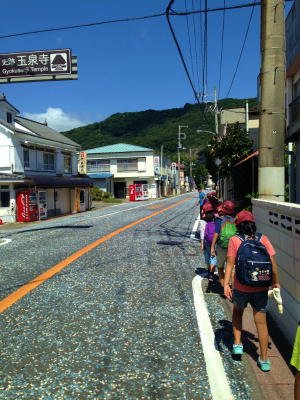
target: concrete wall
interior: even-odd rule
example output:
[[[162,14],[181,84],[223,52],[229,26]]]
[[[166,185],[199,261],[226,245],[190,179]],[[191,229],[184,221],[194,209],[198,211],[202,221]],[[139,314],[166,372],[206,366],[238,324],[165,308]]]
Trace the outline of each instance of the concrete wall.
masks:
[[[291,344],[293,341],[296,328],[300,319],[300,205],[291,203],[283,203],[271,201],[252,199],[253,209],[258,232],[262,232],[268,236],[276,251],[276,258],[278,262],[282,296],[284,305],[284,314],[278,314],[272,301],[271,303],[271,313],[277,323],[279,328],[284,334]]]

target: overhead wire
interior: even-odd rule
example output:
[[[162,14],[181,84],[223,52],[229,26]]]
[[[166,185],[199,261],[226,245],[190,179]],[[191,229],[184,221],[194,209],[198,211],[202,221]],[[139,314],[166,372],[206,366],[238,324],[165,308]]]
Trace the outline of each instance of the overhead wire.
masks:
[[[208,71],[208,24],[207,5],[207,0],[205,0],[204,11],[204,66],[205,70],[204,77],[204,88],[203,88],[205,99],[207,95]]]
[[[165,13],[168,25],[179,54],[182,63],[184,68],[191,87],[194,93],[195,98],[198,103],[200,103],[198,97],[197,98],[197,93],[192,81],[186,64],[180,47],[179,43],[177,39],[173,28],[170,19],[170,13],[171,7],[173,4],[175,0],[170,0]]]
[[[198,93],[200,90],[200,85],[199,68],[199,61],[197,47],[197,40],[196,27],[195,14],[192,14],[193,27],[194,35],[195,56],[195,60],[196,70],[198,85]],[[193,10],[195,9],[194,0],[192,0],[192,6]]]
[[[90,23],[73,25],[43,29],[38,30],[15,33],[11,34],[1,35],[0,38],[1,39],[30,35],[56,31],[75,29],[84,28],[101,25],[108,24],[134,21],[150,19],[161,17],[166,15],[166,10],[165,12],[137,17],[131,17],[120,19],[99,21]],[[181,12],[174,11],[169,8],[168,13],[169,15],[180,16],[195,14],[204,13],[204,10],[200,10]],[[258,6],[262,3],[259,2],[255,3],[246,3],[242,5],[229,6],[225,7],[226,10],[230,10],[248,7],[254,6]],[[207,10],[207,12],[216,12],[224,10],[224,7],[218,8],[212,8]],[[294,1],[292,0],[285,0],[288,1]]]
[[[250,16],[244,38],[242,46],[238,59],[234,73],[226,96],[228,99],[228,97],[230,93],[236,76],[239,66],[242,56],[246,42],[251,24],[254,11],[255,4],[254,4],[251,11]]]
[[[191,40],[190,34],[189,21],[189,17],[190,16],[186,15],[186,21],[188,37],[189,49],[191,63],[193,79],[194,83],[195,81],[195,77],[193,61],[192,51]],[[187,12],[187,5],[186,1],[188,0],[185,0],[185,8]]]
[[[223,9],[222,21],[222,25],[221,42],[220,61],[219,73],[218,92],[218,98],[220,97],[221,91],[221,85],[222,73],[223,55],[224,39],[225,21],[225,11],[226,13],[225,6],[226,0],[223,0],[224,10]]]

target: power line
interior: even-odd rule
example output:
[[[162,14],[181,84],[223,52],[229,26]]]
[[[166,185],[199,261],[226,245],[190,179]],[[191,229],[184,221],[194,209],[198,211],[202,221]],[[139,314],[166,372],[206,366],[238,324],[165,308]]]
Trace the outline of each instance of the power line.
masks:
[[[220,97],[221,89],[222,68],[223,58],[223,54],[224,38],[225,20],[225,12],[226,12],[225,8],[225,4],[226,0],[223,0],[224,7],[222,21],[222,28],[221,45],[220,61],[219,76],[218,93],[218,97]]]
[[[44,29],[3,35],[0,36],[0,39],[30,35],[43,33],[57,31],[74,29],[85,28],[95,26],[115,23],[135,21],[156,18],[166,15],[166,10],[165,12],[137,17],[132,17],[120,19],[100,21],[91,23],[74,25],[51,28]],[[258,2],[256,3],[248,3],[241,5],[222,7],[221,8],[207,9],[207,12],[216,12],[226,10],[232,10],[237,9],[254,6],[258,6],[262,3]],[[194,14],[199,14],[205,13],[205,10],[201,10],[181,12],[177,12],[169,8],[168,15],[178,16],[182,16]],[[287,2],[294,0],[286,0]]]
[[[192,14],[193,26],[195,42],[195,51],[196,65],[196,69],[198,84],[198,88],[200,91],[200,83],[199,74],[198,59],[197,42],[196,27],[195,18],[195,14]],[[192,5],[194,11],[194,0],[192,0]]]
[[[192,50],[190,34],[189,21],[189,17],[190,16],[186,15],[186,20],[188,36],[189,48],[190,57],[191,61],[192,71],[193,79],[195,82],[195,76],[193,63]],[[187,5],[186,1],[188,0],[185,0],[185,8],[187,12]]]
[[[192,81],[188,70],[179,44],[179,42],[178,42],[174,31],[170,20],[170,11],[171,7],[175,0],[170,0],[170,1],[166,9],[165,13],[167,21],[169,27],[174,41],[178,51],[184,68],[195,97],[195,98],[199,104],[200,103],[198,97],[197,98],[197,93],[194,86]]]
[[[202,66],[201,64],[202,72],[202,86],[201,91],[203,94],[204,88],[204,80],[203,76],[204,72],[204,51],[203,34],[202,18],[202,14],[199,14],[200,26],[200,52],[202,59]],[[202,10],[202,0],[200,0],[200,10]]]
[[[228,92],[227,91],[226,97],[228,98],[229,95],[231,90],[237,73],[241,59],[246,42],[252,19],[254,11],[254,6],[256,5],[253,5],[250,16],[247,28],[242,46],[237,63],[234,74],[233,75]]]
[[[204,80],[203,85],[204,83],[203,93],[204,91],[203,95],[206,96],[208,79],[208,24],[207,5],[207,0],[205,0],[204,19]]]
[[[52,28],[45,29],[25,32],[11,34],[5,35],[1,35],[0,38],[1,39],[28,35],[56,31],[74,29],[90,27],[100,25],[116,23],[133,21],[142,20],[160,17],[165,15],[165,11],[161,13],[155,14],[137,17],[132,17],[120,19],[95,22],[92,23],[82,24]]]

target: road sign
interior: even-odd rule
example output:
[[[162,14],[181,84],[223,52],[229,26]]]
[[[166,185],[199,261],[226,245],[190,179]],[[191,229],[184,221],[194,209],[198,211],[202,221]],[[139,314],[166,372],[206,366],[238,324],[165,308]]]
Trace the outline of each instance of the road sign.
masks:
[[[56,50],[44,50],[24,52],[0,54],[0,83],[30,82],[35,81],[77,79],[77,58],[71,55],[71,49],[58,49]]]

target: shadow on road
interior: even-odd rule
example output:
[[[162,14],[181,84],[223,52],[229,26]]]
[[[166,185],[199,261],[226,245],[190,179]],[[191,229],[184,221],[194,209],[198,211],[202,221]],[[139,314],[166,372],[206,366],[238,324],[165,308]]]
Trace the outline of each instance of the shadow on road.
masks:
[[[62,229],[87,229],[93,227],[93,225],[79,225],[81,226],[73,225],[62,225],[58,226],[54,226],[41,228],[31,229],[21,230],[16,232],[8,233],[10,234],[5,234],[5,237],[13,236],[13,235],[30,232],[34,232],[47,230]]]

